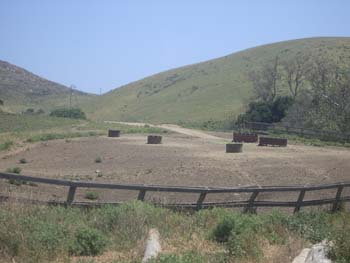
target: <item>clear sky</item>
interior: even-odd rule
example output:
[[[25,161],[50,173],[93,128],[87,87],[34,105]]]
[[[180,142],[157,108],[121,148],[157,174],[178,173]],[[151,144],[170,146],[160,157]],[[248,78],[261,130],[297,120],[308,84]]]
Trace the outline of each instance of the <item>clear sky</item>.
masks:
[[[32,72],[48,79],[67,85],[75,84],[79,90],[97,93],[106,91],[161,71],[222,56],[244,49],[258,45],[285,40],[317,36],[350,36],[350,0],[296,0],[292,1],[254,0],[249,1],[219,0],[153,0],[94,0],[0,0],[0,59],[25,68]]]

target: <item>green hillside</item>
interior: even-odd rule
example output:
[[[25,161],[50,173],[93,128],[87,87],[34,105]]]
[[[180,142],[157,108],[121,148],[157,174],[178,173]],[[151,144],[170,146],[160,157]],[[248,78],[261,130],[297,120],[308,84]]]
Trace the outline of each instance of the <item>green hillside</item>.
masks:
[[[84,106],[90,118],[108,120],[158,122],[169,122],[173,123],[180,122],[203,122],[209,120],[223,120],[234,117],[243,110],[243,105],[251,98],[252,88],[247,76],[251,70],[258,69],[263,63],[277,55],[283,60],[294,55],[298,52],[306,53],[316,51],[333,56],[346,56],[350,58],[350,38],[346,37],[330,38],[315,38],[303,39],[281,42],[252,48],[216,59],[167,71],[140,80],[121,87],[107,93]]]
[[[53,108],[64,106],[68,106],[70,103],[70,98],[71,90],[67,87],[62,85],[42,78],[24,69],[0,60],[0,98],[4,103],[3,110],[18,112],[31,108],[37,109],[41,108],[47,111]],[[76,90],[72,90],[72,94],[71,98],[73,106],[88,101],[93,95]]]

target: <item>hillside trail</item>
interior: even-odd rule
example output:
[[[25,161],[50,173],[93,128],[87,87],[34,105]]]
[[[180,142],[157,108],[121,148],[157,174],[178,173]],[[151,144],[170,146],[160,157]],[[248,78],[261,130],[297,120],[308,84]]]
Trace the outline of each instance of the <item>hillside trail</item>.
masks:
[[[105,121],[105,123],[114,123],[130,125],[135,126],[141,126],[148,125],[152,127],[155,127],[164,129],[178,133],[206,140],[217,142],[227,142],[228,140],[223,139],[223,138],[208,134],[202,131],[193,129],[185,128],[182,127],[174,124],[167,124],[155,125],[146,123],[132,122],[125,122],[109,121]]]

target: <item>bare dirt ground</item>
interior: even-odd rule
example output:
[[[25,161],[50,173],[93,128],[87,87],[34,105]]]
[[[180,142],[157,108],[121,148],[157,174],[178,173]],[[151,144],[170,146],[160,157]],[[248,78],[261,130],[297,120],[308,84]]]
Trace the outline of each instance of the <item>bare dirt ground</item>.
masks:
[[[59,140],[36,144],[25,150],[11,154],[1,154],[0,159],[0,170],[4,171],[8,168],[17,166],[22,168],[22,174],[27,175],[78,180],[90,180],[103,182],[168,185],[191,186],[207,186],[232,187],[254,185],[307,185],[331,183],[350,180],[350,151],[343,148],[324,148],[296,145],[288,145],[288,147],[260,147],[254,144],[244,144],[243,153],[233,154],[225,154],[225,144],[231,136],[222,132],[210,135],[203,132],[189,130],[170,125],[164,127],[180,133],[164,135],[162,145],[146,145],[146,135],[123,135],[119,138],[98,137],[94,138],[82,138],[70,140]],[[66,188],[40,185],[36,186],[16,186],[1,180],[0,185],[0,195],[24,196],[46,200],[65,200],[67,192]],[[145,198],[149,200],[178,201],[194,201],[199,197],[191,194],[147,194]],[[99,192],[99,200],[124,200],[137,197],[138,192],[104,190]],[[213,195],[208,197],[207,201],[220,200],[229,200],[246,197],[230,195]],[[318,196],[325,197],[328,193],[332,198],[336,193],[318,191],[306,196],[306,199]],[[79,189],[78,194],[78,199],[83,200],[86,189]],[[292,198],[296,200],[297,196],[286,195],[278,198],[283,200]],[[277,197],[264,195],[259,197],[268,200]],[[103,158],[101,163],[95,163],[96,156]],[[28,160],[26,164],[18,163],[21,158]]]

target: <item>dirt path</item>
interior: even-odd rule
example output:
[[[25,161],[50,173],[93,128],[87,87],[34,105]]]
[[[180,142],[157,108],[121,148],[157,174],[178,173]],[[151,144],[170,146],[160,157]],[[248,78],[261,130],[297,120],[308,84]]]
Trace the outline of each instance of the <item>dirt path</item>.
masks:
[[[145,123],[125,122],[105,121],[107,123],[116,123],[130,125],[137,126],[141,126],[148,125],[154,127],[156,127],[172,131],[178,133],[190,136],[208,140],[217,140],[223,142],[228,141],[224,139],[223,138],[208,134],[202,131],[193,129],[184,128],[174,124],[166,124],[156,125]]]

